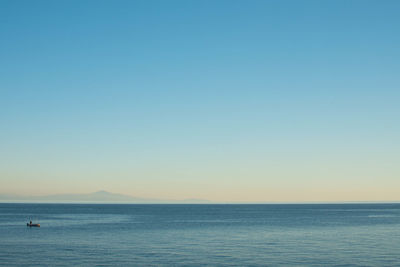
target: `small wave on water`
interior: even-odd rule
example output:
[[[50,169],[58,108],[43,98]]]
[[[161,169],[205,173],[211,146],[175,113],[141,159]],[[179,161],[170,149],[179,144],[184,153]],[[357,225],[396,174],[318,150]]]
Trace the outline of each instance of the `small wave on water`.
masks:
[[[389,218],[400,217],[397,215],[381,214],[380,214],[372,214],[367,216],[370,218]]]
[[[128,222],[131,216],[126,215],[104,214],[63,214],[61,215],[47,216],[41,220],[41,224],[44,226],[54,227],[67,226],[89,225],[104,224],[114,224],[119,223]]]

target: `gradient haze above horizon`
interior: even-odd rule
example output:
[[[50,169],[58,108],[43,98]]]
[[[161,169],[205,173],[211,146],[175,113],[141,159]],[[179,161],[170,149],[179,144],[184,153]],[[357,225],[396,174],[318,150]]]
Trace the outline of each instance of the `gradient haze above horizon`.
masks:
[[[400,201],[400,74],[400,26],[400,1],[0,1],[0,193],[34,195],[93,192],[103,190],[145,198],[179,199],[196,198],[218,201]]]

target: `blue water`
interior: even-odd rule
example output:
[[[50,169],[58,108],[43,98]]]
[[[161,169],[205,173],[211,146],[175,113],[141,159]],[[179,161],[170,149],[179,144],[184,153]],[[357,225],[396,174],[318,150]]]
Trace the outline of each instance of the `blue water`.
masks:
[[[127,205],[33,204],[0,204],[0,265],[7,266],[176,266],[219,266],[223,265],[244,266],[400,266],[400,204],[351,204],[243,205]],[[30,228],[25,226],[30,217],[34,223],[41,223],[41,228]]]

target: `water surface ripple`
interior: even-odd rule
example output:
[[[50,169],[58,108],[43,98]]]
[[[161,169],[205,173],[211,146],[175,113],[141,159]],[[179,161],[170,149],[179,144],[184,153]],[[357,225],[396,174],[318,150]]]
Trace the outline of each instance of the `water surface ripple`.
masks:
[[[0,204],[0,265],[5,266],[177,266],[400,266],[400,204],[318,204],[268,205],[150,205],[78,204]],[[29,219],[41,224],[41,228],[31,228],[25,226]]]

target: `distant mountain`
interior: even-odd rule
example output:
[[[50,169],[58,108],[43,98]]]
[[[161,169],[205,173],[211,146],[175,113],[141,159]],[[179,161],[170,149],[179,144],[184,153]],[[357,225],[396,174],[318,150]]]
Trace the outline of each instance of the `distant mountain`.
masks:
[[[194,203],[209,203],[209,201],[200,199],[171,200],[151,199],[143,198],[139,198],[121,194],[113,193],[102,190],[93,193],[85,194],[60,194],[40,196],[27,196],[4,194],[0,194],[0,202],[32,202],[55,203],[63,203],[67,202],[78,203],[139,203],[148,204],[152,203],[156,204],[157,203],[163,204],[164,203],[177,203],[175,204],[184,203]]]

